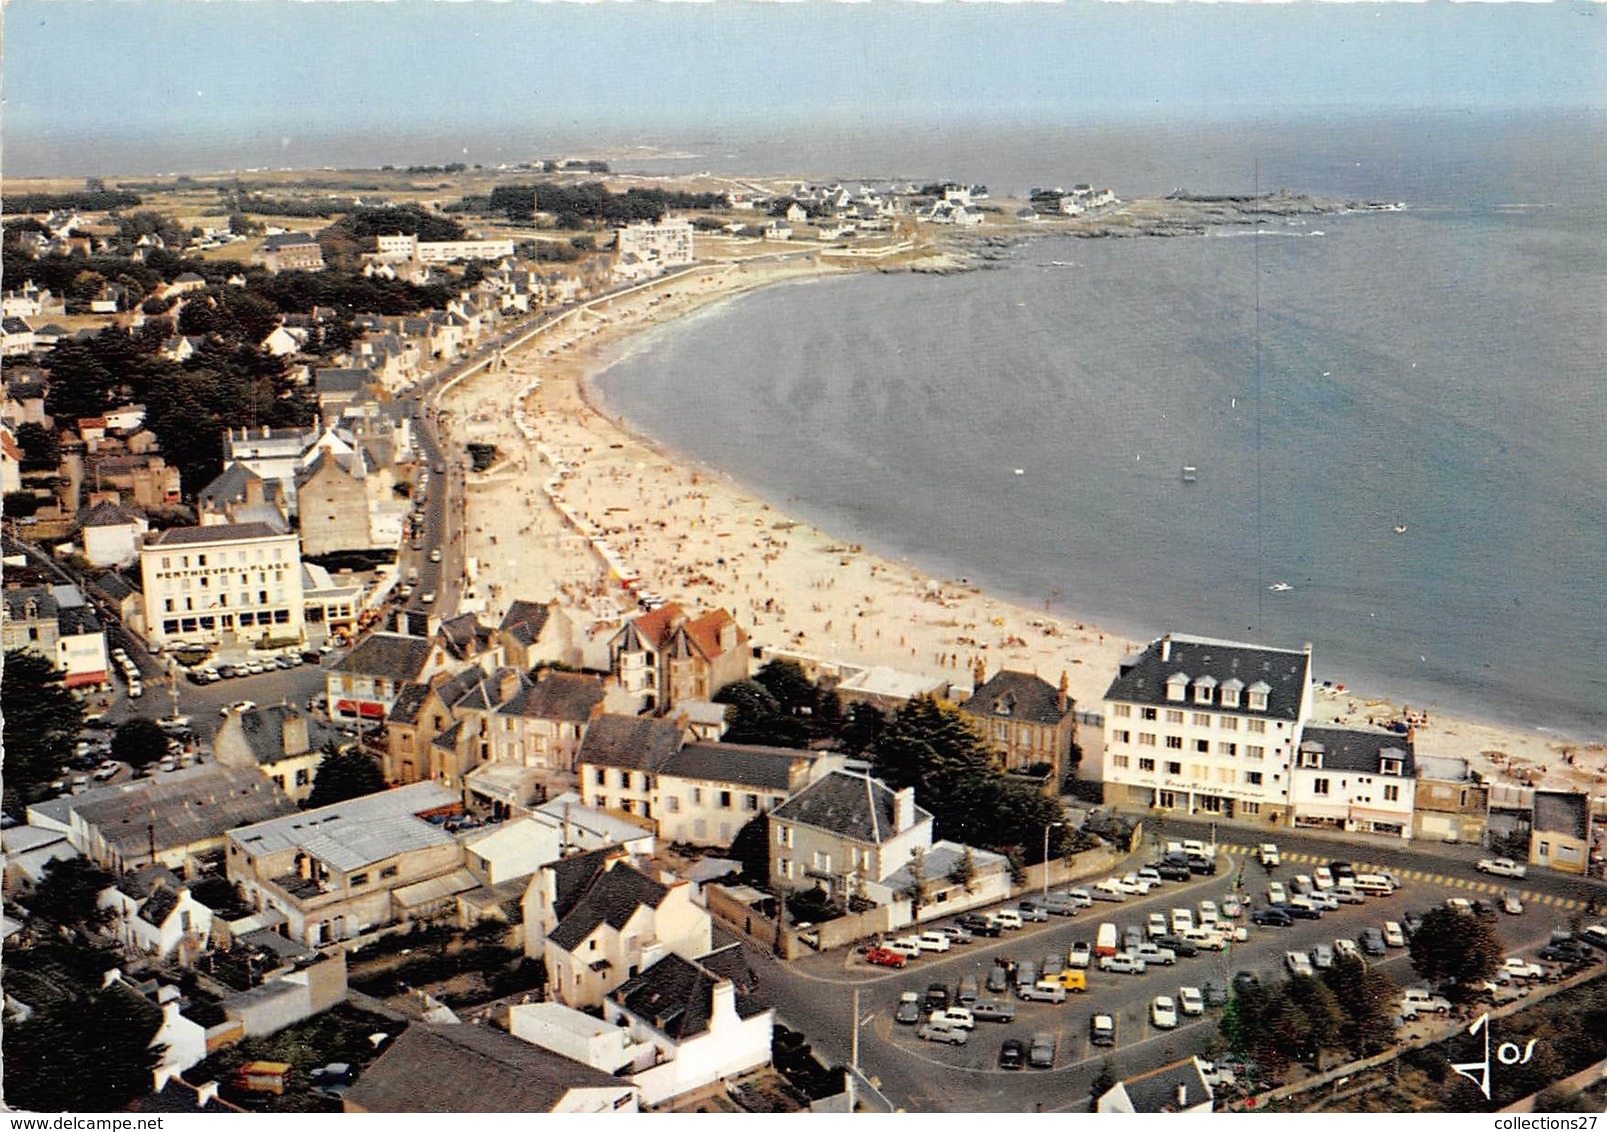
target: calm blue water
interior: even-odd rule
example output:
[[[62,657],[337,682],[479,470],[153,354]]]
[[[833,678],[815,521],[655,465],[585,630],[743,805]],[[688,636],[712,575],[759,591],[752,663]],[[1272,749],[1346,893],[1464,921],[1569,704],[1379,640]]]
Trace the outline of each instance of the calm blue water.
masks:
[[[1328,131],[1244,129],[1207,137],[1106,138],[1140,171],[1135,189],[1113,168],[1094,178],[1128,196],[1172,188],[1247,190],[1259,158],[1263,184],[1408,202],[1407,212],[1315,217],[1266,232],[1164,240],[1037,240],[1015,250],[1004,269],[943,278],[875,275],[770,289],[660,333],[601,381],[608,402],[649,433],[831,532],[1037,606],[1058,590],[1055,608],[1142,639],[1171,629],[1295,646],[1314,641],[1319,676],[1463,714],[1595,738],[1607,735],[1607,408],[1602,379],[1607,257],[1601,122],[1438,119],[1435,123],[1351,123]],[[975,153],[932,166],[1012,188],[1082,179],[1073,163],[1046,177],[995,134]],[[1260,391],[1256,396],[1256,248],[1260,248]],[[1198,465],[1198,483],[1181,483],[1182,464]]]

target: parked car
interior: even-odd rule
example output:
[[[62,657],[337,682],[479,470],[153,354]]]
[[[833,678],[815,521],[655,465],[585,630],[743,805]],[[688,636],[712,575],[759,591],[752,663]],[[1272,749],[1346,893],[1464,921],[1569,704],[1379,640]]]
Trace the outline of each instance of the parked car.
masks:
[[[1503,980],[1527,981],[1545,978],[1546,970],[1539,965],[1517,957],[1508,957],[1497,971],[1497,978]]]
[[[1347,880],[1353,880],[1357,874],[1351,862],[1336,860],[1329,860],[1328,867],[1337,884]]]
[[[990,970],[986,978],[985,987],[988,992],[994,994],[1003,994],[1009,990],[1009,971],[1005,966],[995,964]]]
[[[1407,988],[1403,993],[1401,1004],[1402,1017],[1411,1018],[1423,1013],[1447,1014],[1452,1008],[1452,1004],[1442,996],[1435,994],[1427,988]]]
[[[901,969],[907,964],[908,960],[904,955],[883,947],[872,947],[865,955],[866,960],[869,964],[897,969]]]
[[[1213,981],[1209,981],[1204,984],[1202,991],[1207,1006],[1212,1007],[1226,1006],[1229,999],[1227,987],[1221,983]]]
[[[969,1036],[967,1031],[944,1024],[936,1023],[928,1021],[917,1032],[917,1037],[923,1040],[958,1045],[966,1044]]]
[[[1093,1046],[1114,1046],[1116,1036],[1116,1025],[1114,1016],[1107,1013],[1099,1013],[1092,1015],[1090,1021],[1090,1041]]]
[[[1026,1051],[1022,1042],[1018,1039],[1011,1038],[1004,1041],[1001,1046],[998,1064],[1000,1069],[1011,1070],[1020,1070],[1024,1068]]]
[[[1500,857],[1480,860],[1476,866],[1476,870],[1489,875],[1520,879],[1525,877],[1527,872],[1526,865],[1517,862],[1509,858]]]
[[[1170,921],[1171,931],[1176,934],[1181,934],[1195,926],[1191,909],[1178,907],[1171,910],[1170,915]]]
[[[1320,919],[1323,913],[1308,898],[1296,896],[1291,898],[1283,910],[1293,919],[1304,919],[1311,920]]]
[[[1106,902],[1120,903],[1125,901],[1130,894],[1115,879],[1111,879],[1097,883],[1091,890],[1091,895],[1094,900]]]
[[[1198,954],[1200,947],[1187,937],[1169,933],[1155,938],[1152,942],[1159,948],[1172,951],[1178,958],[1192,958]],[[1192,931],[1197,929],[1188,929]]]
[[[1017,990],[1034,984],[1038,981],[1039,975],[1037,964],[1033,962],[1027,961],[1016,964],[1013,974],[1014,982]]]
[[[1220,912],[1222,917],[1228,919],[1236,919],[1244,914],[1244,903],[1235,893],[1227,893],[1220,902]]]
[[[1057,1040],[1054,1032],[1040,1031],[1032,1034],[1029,1056],[1029,1063],[1032,1068],[1052,1069],[1056,1058]]]
[[[950,1006],[941,1010],[932,1011],[928,1017],[928,1022],[935,1024],[951,1026],[966,1030],[975,1029],[975,1019],[971,1011],[963,1007],[957,1006]]]
[[[921,1006],[920,997],[916,992],[908,991],[902,993],[895,1011],[895,1022],[900,1024],[913,1025],[919,1023],[921,1019]]]
[[[1285,953],[1285,964],[1291,976],[1303,976],[1310,977],[1314,975],[1312,960],[1305,954],[1298,951],[1290,950]]]
[[[1271,926],[1288,927],[1294,922],[1287,912],[1275,907],[1255,909],[1251,914],[1252,923],[1262,926]]]
[[[1016,1015],[1016,1008],[1014,1004],[992,1000],[979,1000],[971,1005],[970,1009],[973,1016],[977,1021],[988,1021],[1002,1023],[1009,1023],[1013,1021]]]
[[[907,937],[885,943],[882,949],[901,955],[907,960],[919,958],[922,953],[917,940],[911,937]]]
[[[1334,943],[1334,952],[1337,959],[1361,959],[1362,955],[1358,946],[1354,940],[1346,938],[1335,938]]]
[[[1122,945],[1125,950],[1131,951],[1145,941],[1147,937],[1144,929],[1134,925],[1129,925],[1122,929]]]
[[[1057,976],[1066,969],[1066,962],[1064,957],[1056,950],[1046,955],[1041,965],[1041,975],[1046,978]]]
[[[1162,948],[1152,942],[1144,942],[1130,952],[1136,957],[1148,965],[1157,965],[1168,966],[1175,965],[1177,958],[1177,953],[1167,948]]]
[[[1071,944],[1068,956],[1069,966],[1074,969],[1087,969],[1091,963],[1092,953],[1091,945],[1085,941],[1075,941]]]
[[[1110,973],[1141,974],[1145,971],[1145,961],[1125,952],[1110,956],[1102,956],[1099,961],[1099,969]]]
[[[1163,880],[1171,882],[1183,882],[1192,879],[1194,873],[1184,864],[1163,861],[1151,866],[1156,874]]]
[[[1382,928],[1382,936],[1387,947],[1394,948],[1404,948],[1406,944],[1406,936],[1400,924],[1394,921],[1386,921]]]
[[[1050,895],[1044,903],[1044,907],[1050,914],[1065,917],[1074,916],[1079,908],[1078,904],[1065,894],[1056,893]]]
[[[1164,883],[1164,879],[1154,867],[1146,866],[1137,870],[1136,876],[1138,880],[1149,884],[1153,888],[1161,887]]]
[[[1501,897],[1501,908],[1503,912],[1513,915],[1521,915],[1524,910],[1524,905],[1516,892],[1510,889],[1505,889]]]
[[[1035,899],[1022,899],[1016,909],[1023,922],[1046,922],[1050,917],[1050,913],[1045,903]]]
[[[973,933],[967,929],[956,924],[945,926],[935,929],[948,937],[952,943],[957,945],[973,943],[975,937]]]
[[[1276,906],[1286,905],[1288,901],[1288,896],[1283,884],[1279,882],[1270,882],[1267,887],[1267,901],[1269,905]]]
[[[968,914],[958,918],[957,926],[971,933],[975,936],[985,936],[991,938],[998,938],[1002,933],[1002,929],[997,925],[980,916]]]
[[[999,925],[1007,930],[1014,930],[1023,928],[1023,918],[1017,911],[1010,909],[1002,909],[992,914],[994,919]]]
[[[1366,927],[1361,930],[1358,937],[1361,950],[1369,956],[1380,956],[1386,953],[1387,947],[1379,929],[1374,927]]]
[[[1570,966],[1590,965],[1601,961],[1601,955],[1586,945],[1573,938],[1550,942],[1538,952],[1538,957],[1543,961],[1560,963]]]
[[[1157,911],[1148,914],[1145,930],[1146,936],[1151,939],[1168,933],[1169,929],[1165,915]]]
[[[1342,883],[1329,890],[1328,895],[1339,904],[1361,904],[1366,902],[1367,896],[1348,883]]]
[[[1293,895],[1306,896],[1317,890],[1309,874],[1298,874],[1290,878],[1288,888]]]
[[[1312,968],[1317,971],[1327,970],[1333,967],[1335,960],[1335,955],[1331,946],[1325,943],[1320,942],[1312,946],[1309,952],[1310,964]]]
[[[1584,927],[1575,937],[1581,942],[1602,951],[1607,951],[1607,925],[1597,924]]]
[[[1262,843],[1259,848],[1259,858],[1262,866],[1269,869],[1281,865],[1281,856],[1277,845],[1273,843]]]
[[[951,939],[944,933],[936,931],[926,931],[916,938],[920,950],[941,953],[949,951],[953,945]]]
[[[1092,895],[1087,888],[1075,887],[1054,895],[1062,896],[1075,907],[1081,909],[1091,907],[1093,902]]]
[[[1201,900],[1199,906],[1198,924],[1203,927],[1218,922],[1220,918],[1218,905],[1210,900]]]
[[[1179,988],[1178,1003],[1178,1009],[1183,1016],[1199,1016],[1205,1014],[1205,997],[1199,988],[1190,986],[1183,986]]]
[[[933,983],[928,984],[922,1004],[923,1009],[929,1013],[935,1010],[942,1010],[948,1007],[950,1000],[949,992],[945,983]]]
[[[979,999],[979,980],[974,976],[968,975],[961,979],[957,990],[956,1001],[960,1006],[968,1006]]]
[[[1331,871],[1327,866],[1319,866],[1313,871],[1312,878],[1317,889],[1324,891],[1334,888],[1335,880]]]
[[[1039,1001],[1057,1004],[1064,1002],[1067,996],[1067,988],[1060,981],[1053,979],[1040,979],[1029,985],[1018,986],[1018,996],[1024,1001]]]
[[[1150,1005],[1150,1017],[1152,1025],[1159,1029],[1174,1029],[1178,1023],[1177,1007],[1174,999],[1165,995],[1158,995],[1153,998]]]
[[[1229,939],[1224,932],[1214,925],[1207,927],[1196,927],[1180,938],[1197,949],[1215,951],[1225,950],[1229,945]],[[1172,946],[1181,957],[1186,954],[1171,943],[1163,946]]]

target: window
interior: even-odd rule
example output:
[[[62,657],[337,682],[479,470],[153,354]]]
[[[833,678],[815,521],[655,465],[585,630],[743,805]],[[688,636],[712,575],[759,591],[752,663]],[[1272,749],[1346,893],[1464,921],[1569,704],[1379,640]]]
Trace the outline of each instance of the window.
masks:
[[[1199,807],[1203,812],[1214,813],[1220,813],[1222,810],[1222,801],[1220,797],[1209,795],[1199,797]]]
[[[1265,758],[1265,748],[1261,746],[1255,746],[1251,745],[1246,747],[1246,753],[1248,758],[1259,760]]]
[[[718,803],[719,807],[725,809],[730,809],[732,806],[732,793],[729,791],[720,791]]]
[[[1138,740],[1139,745],[1155,747],[1158,739],[1154,733],[1140,733]]]
[[[1402,764],[1400,760],[1389,758],[1381,759],[1380,769],[1380,773],[1388,775],[1400,775],[1402,772]]]
[[[1309,768],[1320,768],[1321,764],[1321,756],[1320,752],[1312,751],[1301,751],[1300,756],[1299,766]]]
[[[679,799],[677,796],[671,795],[665,801],[667,812],[672,814],[680,812]]]
[[[1252,733],[1260,734],[1265,732],[1265,721],[1258,719],[1250,719],[1246,721],[1246,730]]]
[[[703,802],[703,792],[701,787],[693,787],[691,800],[694,805],[701,805]]]
[[[1213,717],[1208,713],[1193,713],[1192,718],[1193,726],[1210,728]]]
[[[1184,719],[1184,712],[1172,709],[1167,709],[1165,716],[1165,720],[1168,724],[1179,725],[1183,723]]]
[[[1195,742],[1195,749],[1197,753],[1208,753],[1210,746],[1209,740],[1203,739],[1197,739]]]
[[[1251,691],[1249,694],[1249,701],[1248,705],[1250,710],[1264,711],[1267,710],[1267,696],[1265,692]]]
[[[1170,775],[1177,776],[1181,775],[1182,771],[1182,763],[1169,760],[1166,765],[1166,773]]]
[[[602,786],[606,785],[606,770],[603,768],[597,768],[594,772],[594,784],[598,786]]]
[[[1259,802],[1240,802],[1239,807],[1242,814],[1249,815],[1259,815],[1261,811],[1261,806]]]
[[[1112,765],[1117,768],[1122,769],[1127,769],[1130,765],[1130,756],[1126,755],[1114,755],[1112,758]]]
[[[1119,718],[1131,718],[1131,705],[1125,704],[1115,704],[1112,709],[1113,716]]]
[[[1126,730],[1117,730],[1112,732],[1112,742],[1116,744],[1129,744],[1131,741],[1131,733]]]
[[[791,847],[792,843],[792,829],[788,826],[778,826],[776,831],[777,837],[777,845],[785,847]]]
[[[1396,785],[1386,785],[1384,788],[1384,800],[1388,802],[1398,802],[1400,799],[1400,788]]]
[[[1220,719],[1219,725],[1222,730],[1234,731],[1238,730],[1238,721],[1237,717],[1225,716]]]
[[[1218,754],[1231,757],[1236,756],[1237,750],[1237,744],[1232,742],[1218,742]]]
[[[399,867],[395,865],[390,865],[382,868],[379,873],[380,879],[387,879],[396,877],[399,872]]]
[[[1209,781],[1210,775],[1209,767],[1198,764],[1190,764],[1190,776],[1192,780],[1202,782]]]
[[[1255,786],[1259,786],[1263,785],[1263,772],[1245,772],[1245,781],[1247,785]]]
[[[1140,758],[1139,763],[1139,770],[1142,772],[1148,772],[1153,773],[1156,768],[1156,760],[1152,758]]]
[[[791,859],[784,858],[778,861],[778,871],[781,876],[786,879],[792,879],[794,874],[793,867],[793,863]]]
[[[757,812],[759,809],[759,798],[757,794],[749,794],[744,795],[744,799],[743,810],[750,812]]]
[[[1152,707],[1144,707],[1142,710],[1142,719],[1152,721],[1157,719],[1157,709]]]
[[[1176,750],[1181,750],[1183,745],[1181,736],[1167,736],[1165,739],[1165,745],[1167,749]]]
[[[295,776],[295,785],[299,787],[309,785],[311,778],[311,773],[309,769],[304,768],[296,771]]]
[[[369,874],[366,872],[352,874],[349,879],[349,887],[357,887],[365,885],[369,882]]]
[[[1167,689],[1167,700],[1181,702],[1185,697],[1185,686],[1183,681],[1175,681],[1168,684]]]
[[[1313,793],[1320,796],[1326,796],[1330,794],[1330,780],[1327,778],[1316,778],[1313,783]]]

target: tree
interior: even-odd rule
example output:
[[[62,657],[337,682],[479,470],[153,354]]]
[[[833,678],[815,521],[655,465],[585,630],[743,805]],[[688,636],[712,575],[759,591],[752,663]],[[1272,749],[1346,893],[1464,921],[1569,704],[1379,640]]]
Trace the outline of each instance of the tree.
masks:
[[[712,697],[713,701],[727,706],[727,730],[723,738],[727,742],[799,748],[807,746],[808,736],[805,727],[797,720],[786,715],[776,697],[762,684],[754,680],[745,680],[726,685]]]
[[[927,890],[927,878],[924,859],[925,851],[923,846],[912,849],[908,868],[911,879],[899,894],[908,898],[912,906],[912,923],[919,924],[921,908],[926,904]]]
[[[964,849],[962,856],[955,863],[947,876],[950,881],[961,886],[966,893],[970,894],[974,891],[975,861],[973,849],[968,845]]]
[[[355,747],[342,751],[329,741],[322,749],[322,755],[307,804],[307,808],[316,808],[377,792],[386,788],[382,769],[375,760]]]
[[[1414,970],[1435,985],[1450,982],[1461,984],[1472,983],[1489,978],[1501,965],[1505,952],[1500,939],[1489,922],[1482,917],[1464,914],[1448,908],[1435,908],[1424,914],[1422,923],[1410,939],[1409,952]]]
[[[761,812],[739,829],[728,851],[729,857],[742,863],[742,877],[748,884],[769,885],[769,834],[770,826],[768,814]]]
[[[137,773],[168,755],[168,737],[156,723],[143,717],[135,717],[120,725],[113,738],[111,750],[113,760],[126,763]]]
[[[135,1098],[151,1090],[152,1072],[164,1049],[149,1045],[161,1024],[162,1012],[137,994],[119,985],[41,1007],[26,1021],[6,1026],[3,1069],[6,1100],[12,1107],[41,1112],[72,1110],[90,1112],[120,1112]]]
[[[100,894],[114,883],[113,876],[86,858],[73,857],[49,861],[44,867],[42,879],[26,903],[31,913],[59,926],[81,928],[103,924],[109,917],[109,910],[99,907]]]
[[[1395,1030],[1390,1008],[1398,996],[1399,986],[1387,973],[1370,967],[1358,957],[1340,956],[1321,976],[1346,1014],[1339,1038],[1355,1057],[1365,1057],[1381,1052],[1393,1043]]]
[[[0,713],[4,713],[0,742],[3,746],[6,805],[37,800],[47,792],[46,785],[59,774],[61,766],[70,755],[83,721],[83,706],[63,687],[62,676],[46,658],[29,651],[7,650],[0,687]]]
[[[54,431],[34,422],[25,422],[17,428],[16,441],[23,454],[20,464],[23,471],[55,471],[60,463],[60,447],[58,438]]]
[[[1286,991],[1290,1003],[1301,1012],[1306,1020],[1308,1044],[1303,1052],[1316,1059],[1320,1067],[1321,1050],[1339,1045],[1347,1017],[1345,1011],[1329,986],[1318,978],[1303,975],[1289,978]]]

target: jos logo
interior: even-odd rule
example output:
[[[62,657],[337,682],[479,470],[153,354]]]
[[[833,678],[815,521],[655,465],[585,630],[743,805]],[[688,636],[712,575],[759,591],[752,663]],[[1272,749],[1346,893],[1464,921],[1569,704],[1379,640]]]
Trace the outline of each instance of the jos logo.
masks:
[[[1487,1100],[1491,1100],[1490,1083],[1490,1036],[1487,1012],[1468,1028],[1468,1035],[1478,1035],[1482,1029],[1484,1036],[1484,1056],[1481,1062],[1452,1063],[1451,1068],[1461,1075],[1475,1082]],[[1530,1039],[1526,1045],[1520,1048],[1516,1043],[1504,1042],[1497,1047],[1496,1058],[1499,1063],[1506,1066],[1528,1064],[1538,1039]]]

